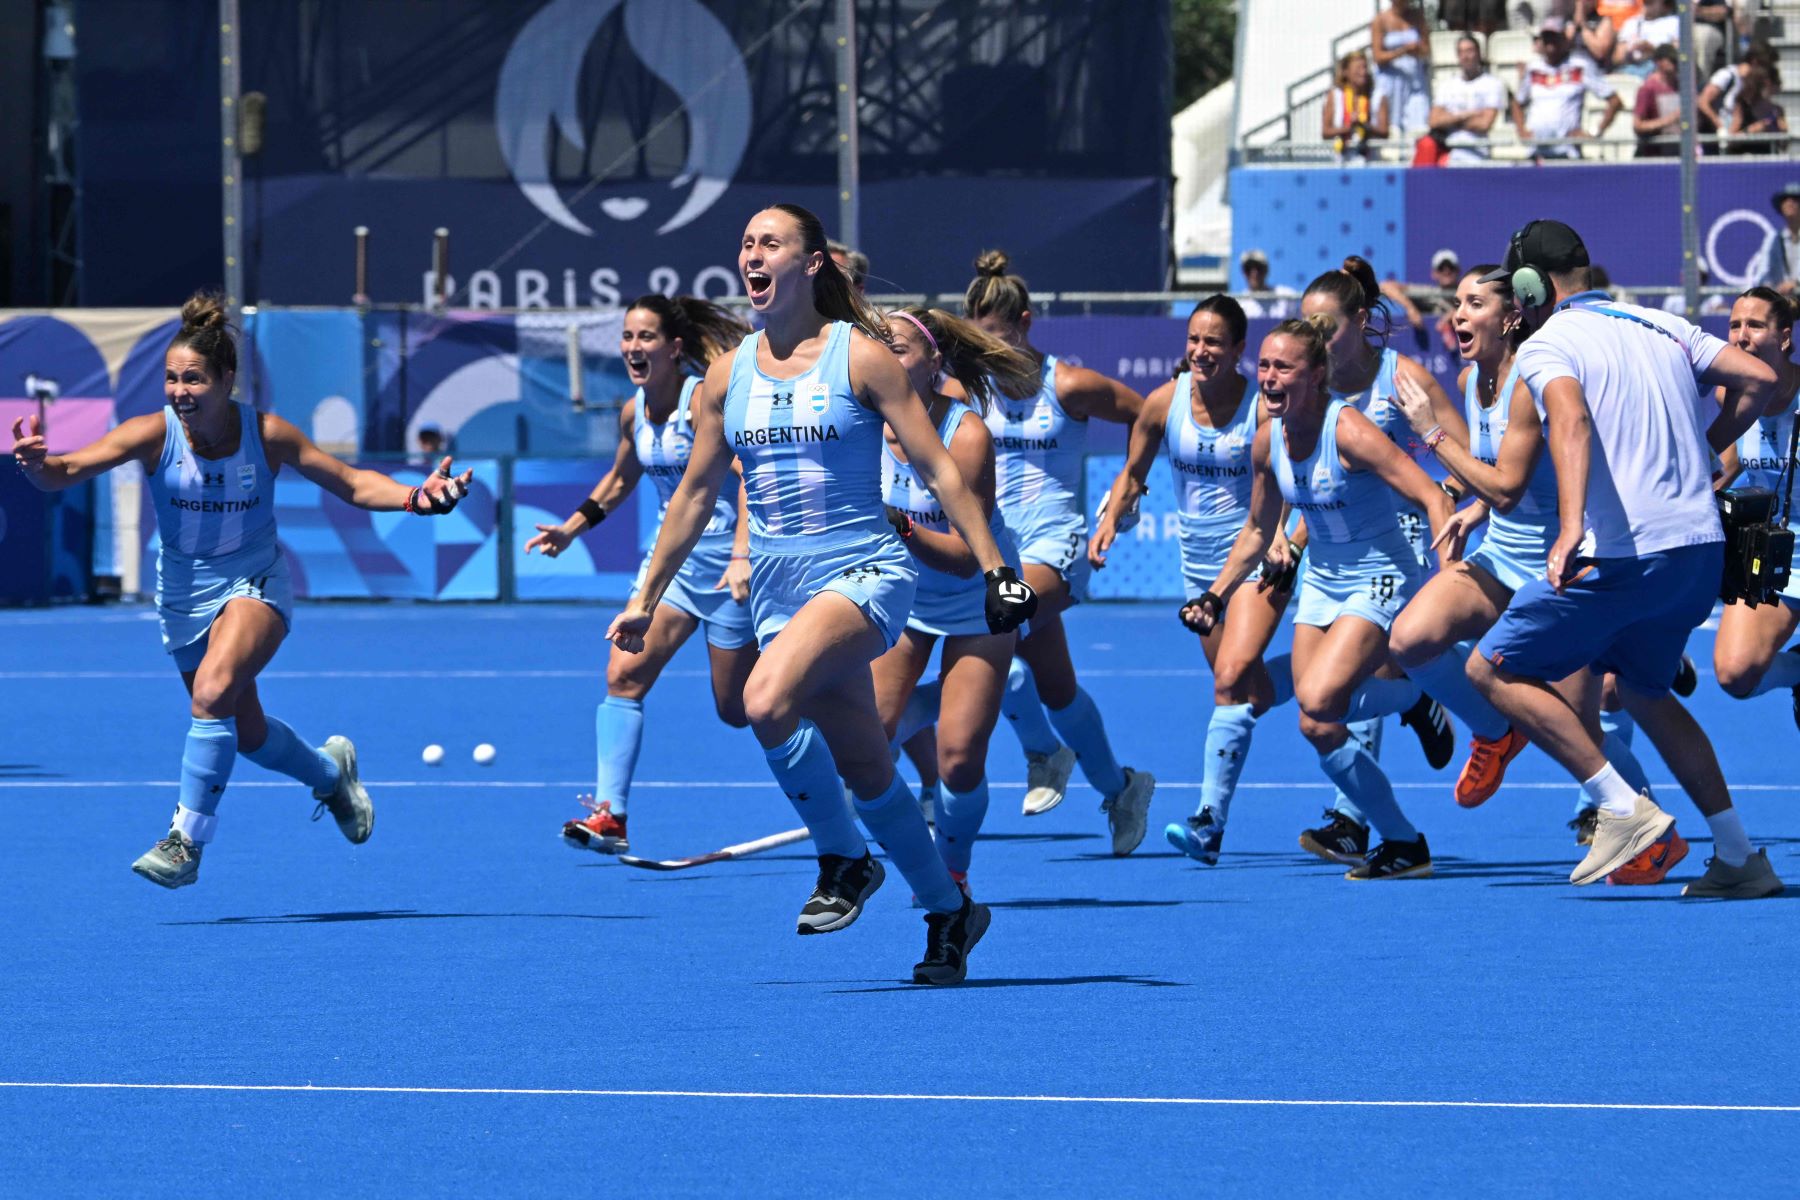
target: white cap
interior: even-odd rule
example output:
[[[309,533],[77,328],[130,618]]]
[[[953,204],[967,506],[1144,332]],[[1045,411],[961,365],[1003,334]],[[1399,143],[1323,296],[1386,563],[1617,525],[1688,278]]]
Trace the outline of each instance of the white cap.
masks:
[[[1253,262],[1258,262],[1265,266],[1269,266],[1269,260],[1265,252],[1255,247],[1244,251],[1240,256],[1240,268]]]
[[[1460,264],[1460,260],[1455,251],[1447,248],[1443,248],[1433,252],[1430,262],[1433,270],[1446,263],[1455,266]]]

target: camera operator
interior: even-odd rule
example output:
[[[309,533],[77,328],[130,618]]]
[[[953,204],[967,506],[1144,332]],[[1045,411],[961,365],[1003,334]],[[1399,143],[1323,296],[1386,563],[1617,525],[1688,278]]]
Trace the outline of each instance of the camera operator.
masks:
[[[1761,411],[1754,425],[1732,446],[1720,453],[1723,467],[1719,490],[1737,486],[1763,489],[1779,498],[1792,482],[1796,396],[1800,391],[1800,364],[1791,361],[1794,315],[1790,301],[1776,290],[1761,285],[1742,293],[1732,305],[1729,330],[1731,343],[1775,369],[1778,380],[1771,403]],[[1726,602],[1715,641],[1714,668],[1721,689],[1743,700],[1779,688],[1794,689],[1796,722],[1800,724],[1800,653],[1782,650],[1800,624],[1800,584],[1791,576],[1777,603],[1759,604],[1740,598]],[[1722,390],[1718,398],[1725,409],[1735,407],[1735,397]],[[1783,504],[1782,521],[1789,519]]]
[[[1782,888],[1763,851],[1752,851],[1707,736],[1670,691],[1688,634],[1708,616],[1723,572],[1723,534],[1712,491],[1711,453],[1734,442],[1775,396],[1776,373],[1769,365],[1670,314],[1618,303],[1591,289],[1588,252],[1574,229],[1541,219],[1514,233],[1501,271],[1510,276],[1526,325],[1536,330],[1518,353],[1517,366],[1542,415],[1557,478],[1559,533],[1548,555],[1547,578],[1525,584],[1468,661],[1471,680],[1515,726],[1570,771],[1600,808],[1592,846],[1570,877],[1578,885],[1599,880],[1670,834],[1675,820],[1621,778],[1596,745],[1597,696],[1591,690],[1578,714],[1549,685],[1586,666],[1616,672],[1625,704],[1710,824],[1716,855],[1683,895],[1742,899],[1770,895]],[[1701,384],[1726,387],[1734,406],[1724,413],[1699,390]]]

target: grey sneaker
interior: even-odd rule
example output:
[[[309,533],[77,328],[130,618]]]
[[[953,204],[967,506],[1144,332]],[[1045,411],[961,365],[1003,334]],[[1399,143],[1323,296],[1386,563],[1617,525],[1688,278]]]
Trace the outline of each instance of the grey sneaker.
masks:
[[[1154,777],[1147,772],[1125,768],[1126,783],[1122,791],[1102,802],[1101,808],[1107,815],[1113,842],[1112,851],[1115,856],[1128,855],[1140,845],[1146,833],[1146,817],[1155,785]]]
[[[1022,807],[1023,814],[1029,816],[1047,813],[1061,803],[1077,760],[1074,751],[1069,746],[1061,746],[1049,755],[1027,753],[1027,788]]]
[[[1585,885],[1602,879],[1666,836],[1675,824],[1674,818],[1655,804],[1646,793],[1639,793],[1630,817],[1616,817],[1599,808],[1592,842],[1586,856],[1571,873],[1570,880],[1575,885]]]
[[[359,780],[355,747],[348,739],[338,735],[332,735],[320,749],[337,763],[341,775],[336,788],[328,793],[313,793],[318,804],[311,819],[317,821],[328,809],[344,836],[353,844],[365,843],[371,835],[374,818],[373,806]]]
[[[1783,890],[1783,883],[1775,874],[1768,860],[1765,849],[1757,849],[1741,867],[1733,867],[1714,857],[1708,859],[1704,876],[1685,885],[1681,894],[1685,897],[1731,899],[1753,899],[1773,896]]]
[[[168,835],[133,863],[131,870],[153,883],[171,890],[196,883],[203,846],[192,842],[179,829],[171,828]]]

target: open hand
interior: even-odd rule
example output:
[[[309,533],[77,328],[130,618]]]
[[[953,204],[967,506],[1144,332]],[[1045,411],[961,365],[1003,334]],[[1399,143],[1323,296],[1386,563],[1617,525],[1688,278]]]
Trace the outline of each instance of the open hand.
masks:
[[[525,544],[524,552],[529,555],[535,548],[547,558],[555,558],[572,543],[574,537],[560,525],[550,525],[536,524],[537,533]]]
[[[420,507],[422,512],[432,515],[444,514],[453,510],[461,499],[467,495],[473,474],[472,469],[466,470],[459,476],[452,476],[452,458],[445,455],[437,468],[420,487],[420,495],[427,502]]]
[[[12,453],[16,464],[28,474],[34,475],[43,469],[47,453],[47,443],[41,432],[41,421],[37,415],[16,418],[12,427],[14,442]]]

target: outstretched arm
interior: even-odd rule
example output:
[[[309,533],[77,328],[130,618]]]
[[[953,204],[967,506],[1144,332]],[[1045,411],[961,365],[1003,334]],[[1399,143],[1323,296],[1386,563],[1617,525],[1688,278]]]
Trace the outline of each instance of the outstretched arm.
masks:
[[[414,489],[379,471],[352,467],[317,447],[310,438],[290,422],[273,414],[260,414],[263,441],[273,466],[291,466],[303,477],[346,503],[370,511],[415,511],[428,516],[449,511],[466,491],[472,477],[472,469],[452,478],[449,474],[453,460],[446,455],[424,484]]]
[[[590,518],[589,512],[579,509],[558,526],[535,525],[537,532],[525,545],[524,552],[528,554],[537,549],[547,557],[555,558],[577,537],[618,507],[641,479],[642,467],[635,452],[634,425],[635,401],[627,401],[621,408],[619,420],[620,428],[614,464],[590,492],[588,500],[598,511],[598,517]]]
[[[161,412],[128,419],[86,447],[64,454],[49,454],[38,416],[20,417],[13,424],[13,458],[25,476],[38,490],[49,492],[58,491],[96,477],[129,461],[152,462],[166,434],[165,417]]]

